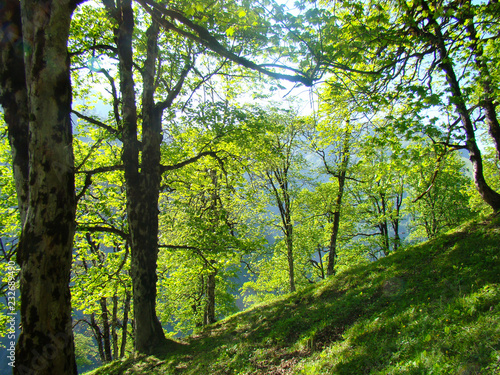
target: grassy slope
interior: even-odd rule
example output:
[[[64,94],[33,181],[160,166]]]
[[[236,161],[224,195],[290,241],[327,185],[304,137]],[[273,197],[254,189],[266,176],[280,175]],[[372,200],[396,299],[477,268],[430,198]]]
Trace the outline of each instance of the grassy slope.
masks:
[[[95,374],[296,374],[500,374],[500,218],[486,220],[469,224],[436,239],[394,254],[371,264],[355,267],[332,278],[302,291],[253,308],[230,317],[189,338],[181,350],[164,357],[139,357],[115,362],[92,373]]]

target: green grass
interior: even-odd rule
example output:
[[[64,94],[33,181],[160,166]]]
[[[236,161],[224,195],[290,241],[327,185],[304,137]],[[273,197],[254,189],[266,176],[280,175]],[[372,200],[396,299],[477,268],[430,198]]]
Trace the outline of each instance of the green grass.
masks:
[[[470,223],[435,239],[396,253],[371,264],[354,267],[308,289],[286,296],[237,314],[206,328],[202,333],[189,337],[180,349],[160,358],[141,356],[111,363],[88,374],[350,374],[500,374],[500,220],[493,217],[483,221]]]

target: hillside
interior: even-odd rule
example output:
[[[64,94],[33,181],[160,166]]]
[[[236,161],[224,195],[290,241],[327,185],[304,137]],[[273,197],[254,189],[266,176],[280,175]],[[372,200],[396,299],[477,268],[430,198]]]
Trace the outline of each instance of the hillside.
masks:
[[[207,328],[201,333],[188,338],[178,350],[163,357],[137,357],[115,362],[96,370],[92,374],[348,374],[500,374],[500,218],[490,218],[485,221],[470,223],[435,239],[394,254],[370,264],[354,267],[308,289],[253,308],[230,317]]]

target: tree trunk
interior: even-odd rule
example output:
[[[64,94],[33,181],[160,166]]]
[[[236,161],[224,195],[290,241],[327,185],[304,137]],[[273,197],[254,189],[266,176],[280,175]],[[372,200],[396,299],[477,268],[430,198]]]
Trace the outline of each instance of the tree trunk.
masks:
[[[296,290],[294,274],[294,265],[293,242],[293,227],[290,223],[286,226],[288,227],[286,231],[286,238],[287,256],[289,272],[289,278],[290,292],[295,292]]]
[[[127,211],[131,242],[131,275],[133,287],[135,349],[140,353],[151,354],[158,348],[167,343],[162,327],[156,315],[156,271],[158,252],[157,238],[158,234],[158,206],[160,179],[161,118],[155,109],[153,99],[154,85],[151,81],[154,77],[154,70],[150,66],[150,60],[155,61],[156,57],[151,57],[148,48],[148,58],[145,64],[147,70],[144,76],[142,152],[142,164],[139,163],[139,144],[137,136],[137,113],[133,74],[132,36],[134,25],[134,18],[131,0],[121,2],[121,19],[116,40],[119,52],[120,68],[120,89],[122,94],[123,140],[123,150],[122,159],[124,164],[127,199]]]
[[[208,275],[207,281],[206,296],[206,311],[204,319],[204,325],[212,324],[216,322],[215,313],[215,299],[216,281],[216,277],[217,271],[214,267],[215,261],[212,261],[211,267],[212,271]]]
[[[287,165],[288,159],[282,168],[275,169],[272,173],[267,173],[268,180],[272,187],[280,214],[282,225],[282,230],[284,234],[287,251],[287,256],[290,292],[295,292],[296,290],[294,272],[293,236],[293,226],[291,216],[291,201],[288,182],[288,177],[289,165]],[[274,183],[273,174],[276,179],[278,186]]]
[[[106,360],[103,344],[103,336],[102,334],[99,326],[95,319],[95,313],[91,313],[91,326],[94,332],[94,336],[98,345],[98,350],[100,358],[103,363],[107,361]]]
[[[113,301],[112,322],[111,330],[113,349],[112,356],[113,360],[118,358],[118,337],[117,330],[119,325],[118,322],[118,296],[115,294],[113,297]]]
[[[100,301],[101,313],[101,319],[103,326],[103,334],[102,334],[104,346],[104,354],[106,363],[112,360],[111,354],[110,331],[109,319],[108,316],[107,301],[105,297],[101,297]]]
[[[126,344],[127,340],[128,322],[128,316],[130,308],[130,304],[132,296],[131,295],[127,289],[126,294],[126,296],[124,306],[124,313],[122,325],[122,337],[120,351],[120,358],[124,357],[125,356]]]
[[[489,68],[484,57],[484,51],[476,32],[474,21],[474,15],[470,12],[471,4],[467,4],[469,10],[466,14],[466,18],[461,21],[466,25],[466,27],[469,34],[469,38],[472,43],[471,50],[475,57],[475,63],[480,75],[479,79],[483,92],[483,97],[480,104],[484,108],[486,117],[486,122],[488,126],[489,134],[494,142],[498,157],[500,158],[500,125],[497,117],[494,92]]]
[[[475,139],[474,127],[465,103],[461,90],[460,85],[455,73],[452,62],[448,55],[443,34],[440,26],[435,19],[428,17],[434,29],[436,38],[433,43],[437,49],[441,62],[440,66],[445,74],[453,99],[453,103],[465,130],[467,148],[469,152],[469,157],[473,167],[473,175],[476,187],[482,198],[497,213],[500,209],[500,194],[493,190],[487,183],[484,177],[482,159],[481,154]],[[432,15],[432,14],[426,1],[422,1],[422,9]]]
[[[342,159],[340,165],[340,170],[337,174],[329,167],[325,158],[323,158],[324,167],[326,168],[327,173],[334,177],[336,177],[338,182],[338,188],[335,203],[335,210],[333,214],[333,224],[330,238],[327,271],[327,276],[335,275],[335,263],[337,255],[337,244],[341,215],[342,201],[345,188],[346,176],[350,158],[350,148],[351,132],[350,121],[346,121],[346,125],[345,136],[341,150],[340,150]]]
[[[401,192],[396,195],[396,217],[391,220],[392,225],[394,233],[394,236],[393,251],[397,251],[399,248],[401,244],[401,239],[399,233],[399,222],[401,206],[403,202],[403,190],[401,190]]]
[[[335,262],[337,255],[337,240],[339,232],[340,219],[341,215],[341,208],[345,179],[345,171],[343,171],[339,177],[339,188],[335,204],[336,206],[335,211],[333,215],[333,224],[330,238],[327,271],[327,276],[331,276],[335,274]]]
[[[20,281],[21,301],[21,323],[22,329],[16,348],[16,364],[14,374],[34,373],[39,374],[77,374],[71,319],[71,301],[69,287],[76,201],[75,196],[74,169],[70,113],[72,100],[67,43],[72,12],[75,4],[65,1],[48,1],[42,2],[27,0],[22,3],[22,30],[24,43],[29,121],[29,188],[28,207],[19,246],[17,260],[21,267]]]
[[[4,9],[0,10],[0,21],[4,35],[0,43],[0,104],[3,108],[4,118],[8,128],[8,134],[12,157],[12,164],[20,216],[21,226],[25,221],[28,205],[28,183],[29,173],[28,128],[29,130],[27,91],[24,64],[20,2],[16,0],[7,0],[3,5]]]
[[[318,245],[317,251],[318,250],[319,263],[319,267],[321,274],[321,279],[325,280],[325,275],[323,261],[321,251],[322,247]]]

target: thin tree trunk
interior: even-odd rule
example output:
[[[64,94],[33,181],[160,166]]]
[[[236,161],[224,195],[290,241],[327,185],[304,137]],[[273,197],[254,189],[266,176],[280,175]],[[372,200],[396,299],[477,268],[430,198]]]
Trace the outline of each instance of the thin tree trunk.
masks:
[[[215,261],[212,261],[212,271],[208,275],[207,279],[206,310],[204,321],[204,325],[212,324],[216,322],[215,315],[215,300],[216,278],[217,271],[214,267],[213,269]]]
[[[117,332],[118,324],[118,296],[114,294],[113,299],[112,324],[111,329],[111,330],[113,349],[112,356],[113,360],[118,358],[118,336]]]
[[[393,251],[397,251],[399,248],[401,244],[401,239],[399,233],[399,223],[400,211],[403,200],[403,193],[401,190],[401,193],[396,195],[396,217],[393,219],[391,221],[394,232],[394,238]]]
[[[101,297],[100,301],[101,313],[101,319],[103,327],[103,332],[104,354],[106,362],[110,362],[112,359],[111,353],[110,332],[109,318],[108,317],[107,301],[105,297]]]
[[[294,265],[293,242],[293,227],[291,224],[287,224],[286,237],[287,256],[289,271],[289,278],[290,292],[295,292],[296,290],[294,272]]]
[[[327,276],[335,275],[335,263],[337,255],[337,242],[339,231],[341,217],[342,201],[345,188],[346,176],[350,158],[350,149],[351,131],[350,122],[347,120],[345,136],[342,147],[341,152],[342,157],[340,167],[340,171],[337,173],[330,169],[325,158],[323,158],[323,162],[326,169],[327,173],[337,178],[338,184],[338,188],[335,203],[335,210],[333,214],[333,224],[330,238],[327,271]]]
[[[126,292],[126,296],[124,306],[124,313],[122,325],[122,335],[120,351],[120,358],[124,357],[125,356],[127,337],[128,337],[127,333],[128,329],[128,316],[130,309],[130,304],[132,297],[128,290]]]
[[[289,165],[286,165],[288,159],[282,168],[275,169],[272,173],[267,173],[268,179],[272,187],[280,213],[282,225],[282,229],[285,236],[285,242],[287,250],[287,256],[290,292],[295,292],[296,290],[294,272],[293,236],[293,226],[291,218],[291,202],[288,181],[288,175]],[[272,175],[277,179],[278,186],[274,183]]]
[[[318,251],[319,261],[319,265],[321,273],[321,279],[325,279],[325,275],[323,261],[321,251],[321,246],[318,245]]]
[[[98,350],[100,358],[103,363],[107,361],[106,360],[103,343],[103,336],[99,326],[95,319],[95,313],[91,313],[91,325],[94,332],[94,336],[96,340],[98,346]]]
[[[346,171],[344,169],[340,174],[338,178],[339,186],[335,204],[335,211],[333,215],[333,224],[330,238],[327,271],[327,276],[331,276],[335,274],[335,262],[337,255],[337,240],[339,232],[340,221],[341,217],[341,207],[343,194],[344,190]]]
[[[28,208],[19,245],[17,260],[21,267],[20,281],[21,301],[21,323],[22,329],[16,348],[16,364],[14,374],[34,373],[39,374],[77,374],[71,318],[71,300],[69,287],[73,239],[75,228],[74,220],[76,207],[71,123],[70,116],[72,98],[67,43],[72,12],[76,4],[65,1],[41,1],[25,0],[21,6],[23,39],[25,47],[25,60],[29,121],[29,189]]]
[[[488,126],[489,134],[494,142],[498,157],[500,158],[500,126],[496,112],[495,97],[491,80],[491,77],[489,68],[484,57],[484,51],[482,46],[479,41],[475,27],[473,13],[468,12],[466,19],[461,20],[466,26],[469,33],[469,38],[472,43],[471,50],[475,57],[475,63],[480,75],[479,80],[484,93],[480,104],[484,108],[486,117],[486,122]],[[467,4],[469,10],[471,9],[471,5],[469,1]]]

